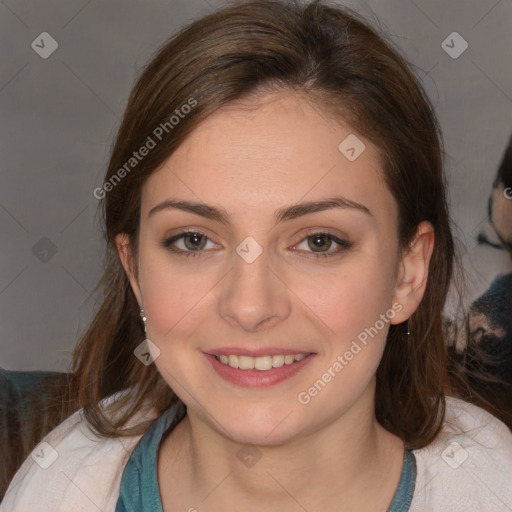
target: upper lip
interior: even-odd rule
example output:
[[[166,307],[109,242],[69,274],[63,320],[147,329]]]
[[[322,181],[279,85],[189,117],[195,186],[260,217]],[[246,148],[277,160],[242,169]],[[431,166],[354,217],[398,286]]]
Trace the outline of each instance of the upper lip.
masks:
[[[311,354],[312,352],[308,350],[296,349],[288,349],[276,347],[260,348],[253,350],[247,348],[229,347],[221,347],[223,348],[208,350],[204,353],[217,356],[224,355],[239,355],[253,357],[258,357],[270,355],[288,355],[307,354]]]

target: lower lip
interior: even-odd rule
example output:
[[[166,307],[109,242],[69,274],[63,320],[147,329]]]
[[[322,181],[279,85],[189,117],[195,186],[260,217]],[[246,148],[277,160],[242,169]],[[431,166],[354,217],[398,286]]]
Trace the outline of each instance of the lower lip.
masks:
[[[315,354],[310,354],[300,361],[296,361],[289,365],[285,365],[279,368],[273,368],[269,370],[246,370],[236,369],[217,360],[214,355],[203,353],[214,369],[221,377],[227,381],[236,385],[247,387],[265,387],[277,384],[293,376],[298,372],[312,360]]]

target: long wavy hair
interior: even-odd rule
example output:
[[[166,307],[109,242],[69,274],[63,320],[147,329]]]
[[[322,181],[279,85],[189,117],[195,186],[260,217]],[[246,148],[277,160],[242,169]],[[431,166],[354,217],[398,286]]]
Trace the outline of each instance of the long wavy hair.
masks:
[[[458,390],[464,379],[448,362],[448,347],[442,314],[454,269],[454,245],[447,205],[442,140],[434,110],[412,68],[389,39],[354,11],[318,0],[305,4],[295,1],[261,0],[233,3],[186,26],[163,45],[138,77],[131,93],[116,137],[101,193],[100,213],[106,242],[105,271],[99,285],[104,298],[90,326],[77,345],[73,357],[73,394],[76,408],[82,408],[86,418],[101,437],[141,434],[148,428],[150,421],[126,428],[129,420],[147,402],[161,413],[178,398],[153,365],[145,366],[134,356],[134,350],[145,337],[138,304],[116,249],[115,235],[128,234],[132,253],[137,256],[142,185],[204,119],[225,105],[257,92],[286,90],[300,92],[325,113],[347,124],[373,142],[380,151],[383,175],[399,209],[399,244],[406,250],[420,222],[429,221],[435,229],[435,243],[424,297],[409,322],[410,337],[405,338],[405,325],[391,325],[382,359],[378,369],[375,403],[377,420],[388,430],[401,438],[409,448],[421,448],[431,443],[440,430],[444,418],[446,389]],[[144,157],[125,165],[154,134],[159,126],[162,138]],[[108,414],[98,402],[113,394],[127,389],[113,404],[116,414]]]

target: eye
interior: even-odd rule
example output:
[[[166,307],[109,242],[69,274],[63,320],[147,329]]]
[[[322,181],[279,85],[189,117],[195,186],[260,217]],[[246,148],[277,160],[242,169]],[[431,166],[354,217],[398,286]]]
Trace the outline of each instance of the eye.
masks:
[[[183,255],[187,257],[192,256],[201,256],[203,249],[207,248],[208,243],[215,245],[206,235],[198,231],[184,231],[164,240],[161,245],[165,247],[170,251],[179,255]]]
[[[312,252],[316,258],[322,257],[325,258],[337,255],[352,247],[352,244],[348,241],[326,232],[317,232],[307,236],[297,247],[306,252]],[[330,251],[334,243],[339,247],[334,250]]]
[[[189,257],[202,256],[206,249],[216,248],[216,246],[205,234],[198,231],[184,231],[164,240],[161,245],[177,255]],[[315,258],[324,258],[337,255],[352,247],[352,244],[348,241],[326,232],[316,232],[306,237],[297,247],[301,251],[312,253]],[[338,246],[334,250],[330,250],[334,246]],[[210,242],[211,246],[207,247]]]

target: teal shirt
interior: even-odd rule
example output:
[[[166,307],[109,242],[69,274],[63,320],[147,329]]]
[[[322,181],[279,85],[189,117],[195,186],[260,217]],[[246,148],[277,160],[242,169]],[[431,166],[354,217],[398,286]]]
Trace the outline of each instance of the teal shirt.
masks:
[[[120,494],[116,506],[115,512],[163,512],[158,484],[157,471],[157,459],[159,444],[165,432],[174,428],[186,415],[186,409],[182,402],[176,402],[167,409],[153,424],[148,431],[144,434],[135,448],[124,470],[120,487]],[[412,451],[405,450],[404,462],[400,481],[391,504],[386,512],[408,512],[414,492],[416,476],[416,461]]]

